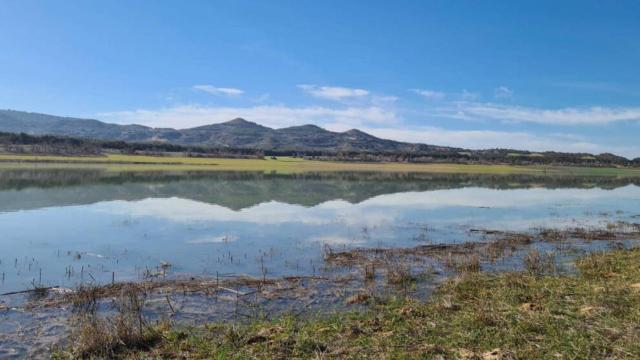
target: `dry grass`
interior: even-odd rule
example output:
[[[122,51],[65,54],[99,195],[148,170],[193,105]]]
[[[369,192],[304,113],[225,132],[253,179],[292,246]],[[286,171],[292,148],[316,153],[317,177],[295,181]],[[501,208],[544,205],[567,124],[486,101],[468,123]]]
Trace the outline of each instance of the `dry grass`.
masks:
[[[449,252],[449,255],[446,259],[444,263],[448,268],[454,269],[461,272],[477,272],[481,270],[481,266],[480,257],[478,254],[459,254],[455,255]]]
[[[308,319],[285,317],[269,322],[255,322],[245,325],[210,324],[203,327],[161,330],[161,340],[150,349],[134,349],[121,356],[131,358],[207,358],[228,359],[265,358],[277,359],[294,358],[417,358],[514,359],[579,358],[635,359],[640,357],[640,250],[632,249],[590,255],[577,262],[579,273],[574,276],[533,275],[527,271],[511,273],[467,273],[442,284],[431,300],[425,303],[405,299],[384,304],[375,303],[368,312],[351,312]]]
[[[77,313],[73,321],[75,322],[71,336],[72,343],[68,349],[56,352],[57,357],[64,358],[114,358],[123,352],[127,352],[133,349],[140,350],[148,349],[156,342],[160,340],[160,329],[165,328],[167,324],[150,326],[143,316],[144,296],[140,293],[138,288],[131,286],[120,287],[120,292],[114,300],[113,307],[113,315],[106,317],[102,317],[97,314],[95,306],[98,294],[97,288],[83,289],[82,297],[76,297],[75,304]]]
[[[405,286],[410,283],[416,280],[415,276],[412,275],[411,270],[407,264],[396,264],[396,266],[388,267],[387,274],[387,280],[388,284],[399,286]]]
[[[370,263],[365,263],[363,266],[363,271],[364,279],[367,281],[372,281],[376,279],[376,264],[372,262]]]
[[[555,254],[550,252],[542,253],[535,249],[531,249],[523,258],[523,262],[526,270],[530,272],[535,275],[552,274],[557,273],[556,258]]]

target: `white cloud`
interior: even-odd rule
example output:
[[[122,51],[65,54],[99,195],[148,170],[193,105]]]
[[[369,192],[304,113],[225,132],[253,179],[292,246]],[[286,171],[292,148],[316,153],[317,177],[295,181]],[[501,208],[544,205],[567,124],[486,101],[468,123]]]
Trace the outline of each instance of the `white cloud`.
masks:
[[[227,121],[237,117],[242,117],[270,127],[278,128],[312,123],[334,131],[343,131],[353,128],[358,128],[375,136],[394,140],[474,149],[503,148],[537,151],[587,152],[592,153],[610,152],[632,158],[640,156],[640,145],[606,145],[572,134],[556,134],[538,135],[522,131],[502,131],[475,129],[463,130],[451,130],[437,127],[419,126],[408,126],[402,122],[400,117],[392,108],[381,106],[347,107],[329,107],[313,106],[309,107],[265,106],[243,107],[213,107],[194,105],[185,105],[166,109],[125,111],[101,114],[100,118],[107,121],[125,124],[135,123],[156,127],[186,128]],[[506,121],[514,121],[507,110],[520,108],[489,105],[464,103],[458,107],[437,108],[428,114],[438,116],[469,120],[495,118]],[[522,114],[538,113],[544,110],[527,110]],[[551,121],[552,115],[546,115],[546,121]],[[560,118],[565,124],[568,119]],[[553,116],[566,116],[562,113]]]
[[[417,89],[412,89],[411,91],[428,99],[433,100],[439,100],[443,99],[446,96],[444,92],[437,91],[433,90]]]
[[[498,120],[506,122],[526,122],[550,125],[601,125],[615,122],[640,120],[640,107],[621,108],[603,107],[575,108],[548,109],[514,106],[509,106],[487,103],[489,104],[471,103],[461,103],[450,107],[449,112],[450,117],[459,117],[461,114],[467,117],[474,117],[478,118]]]
[[[393,96],[375,95],[371,97],[371,103],[375,105],[379,105],[384,106],[392,104],[396,102],[399,98],[395,96]]]
[[[546,125],[598,125],[626,121],[640,120],[640,107],[629,108],[603,107],[548,109],[466,101],[443,101],[426,108],[416,110],[396,108],[396,97],[372,95],[368,93],[359,103],[344,102],[340,105],[310,106],[293,107],[285,105],[265,105],[257,104],[237,107],[207,106],[195,104],[155,109],[142,109],[98,114],[98,118],[110,122],[125,124],[135,123],[155,127],[187,128],[221,122],[240,117],[274,128],[279,128],[312,123],[334,131],[343,131],[353,128],[358,128],[379,137],[395,140],[474,149],[495,148],[507,148],[536,151],[588,152],[593,153],[610,152],[632,158],[640,156],[640,146],[632,143],[622,144],[606,143],[604,138],[593,137],[589,139],[571,134],[543,133],[532,133],[512,127],[502,130],[483,130],[488,122],[495,121],[506,123],[536,123]],[[416,125],[420,119],[452,119],[466,121],[465,129],[449,130],[445,128]],[[473,98],[478,95],[463,90],[461,93],[442,93],[445,99]],[[338,88],[343,90],[334,92],[332,96],[336,99],[344,97],[358,89]],[[312,86],[308,88],[327,95],[337,88],[323,88]],[[412,118],[413,124],[403,120],[408,116]],[[499,92],[506,93],[512,90],[504,88]]]
[[[480,94],[475,92],[471,92],[465,89],[463,89],[460,95],[460,98],[465,101],[474,101],[480,98]]]
[[[578,152],[599,153],[610,152],[631,158],[640,156],[640,146],[614,146],[598,144],[582,137],[571,134],[562,134],[540,135],[524,132],[497,131],[487,130],[451,130],[435,127],[418,127],[410,129],[386,128],[363,128],[362,130],[378,137],[410,142],[475,149],[503,148],[519,150],[541,151]]]
[[[454,92],[448,93],[440,91],[435,90],[423,89],[411,89],[410,91],[415,93],[429,100],[442,100],[446,98],[451,100],[464,101],[475,101],[480,98],[480,94],[476,92],[471,92],[465,89],[460,92]]]
[[[327,86],[319,86],[313,85],[303,84],[297,87],[314,97],[319,98],[337,101],[341,100],[358,98],[362,98],[367,96],[371,93],[368,90],[356,88],[339,87]]]
[[[258,98],[253,99],[253,102],[262,104],[263,103],[267,102],[270,99],[271,95],[270,93],[264,93],[257,97]]]
[[[374,125],[393,125],[399,121],[398,115],[392,110],[380,106],[342,107],[337,108],[316,106],[305,107],[269,106],[239,107],[212,107],[196,105],[186,105],[156,110],[148,110],[144,109],[129,111],[124,111],[98,114],[99,119],[122,124],[138,124],[156,127],[186,128],[222,122],[238,117],[242,117],[275,128],[313,123],[321,126],[331,123],[347,124],[350,128]]]
[[[508,99],[512,98],[513,94],[512,90],[505,86],[498,86],[494,91],[494,97],[497,99]]]
[[[235,88],[217,87],[210,85],[194,85],[192,88],[195,90],[202,91],[211,94],[215,95],[219,95],[238,96],[243,94],[244,92],[243,90]]]

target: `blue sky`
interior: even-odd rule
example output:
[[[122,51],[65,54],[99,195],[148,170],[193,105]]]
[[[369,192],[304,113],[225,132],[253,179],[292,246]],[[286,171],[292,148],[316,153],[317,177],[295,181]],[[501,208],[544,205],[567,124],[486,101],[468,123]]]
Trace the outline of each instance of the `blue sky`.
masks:
[[[359,128],[379,136],[401,140],[475,148],[508,147],[521,149],[600,152],[608,151],[631,157],[640,157],[640,10],[640,2],[634,1],[190,1],[63,1],[0,0],[0,108],[93,118],[116,123],[138,123],[151,126],[185,128],[241,117],[273,127],[314,123],[335,131]]]

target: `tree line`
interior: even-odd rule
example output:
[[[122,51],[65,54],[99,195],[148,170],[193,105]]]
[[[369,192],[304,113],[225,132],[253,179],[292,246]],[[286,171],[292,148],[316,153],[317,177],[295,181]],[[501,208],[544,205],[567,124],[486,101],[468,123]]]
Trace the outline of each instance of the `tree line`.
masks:
[[[339,150],[331,149],[321,150],[297,149],[271,150],[244,148],[190,146],[156,142],[133,142],[96,140],[48,135],[31,135],[23,133],[0,133],[0,152],[22,154],[44,154],[74,156],[92,156],[113,153],[162,156],[173,155],[196,157],[259,158],[285,156],[298,157],[319,160],[365,162],[441,163],[483,164],[534,165],[556,165],[609,167],[613,166],[640,167],[640,157],[632,160],[609,153],[595,155],[584,153],[540,152],[519,151],[507,149],[473,150],[433,147],[427,150],[420,150],[409,152],[382,152]]]

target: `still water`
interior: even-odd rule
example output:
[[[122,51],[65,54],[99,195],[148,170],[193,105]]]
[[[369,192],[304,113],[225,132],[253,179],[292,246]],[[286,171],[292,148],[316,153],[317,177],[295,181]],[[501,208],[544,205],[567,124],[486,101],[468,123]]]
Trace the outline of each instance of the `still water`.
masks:
[[[223,274],[248,274],[254,276],[272,276],[312,274],[320,269],[325,245],[337,249],[359,247],[403,247],[429,244],[473,241],[472,229],[529,230],[541,227],[598,227],[612,221],[639,222],[640,188],[636,179],[607,177],[599,178],[414,174],[350,173],[284,175],[257,173],[119,173],[97,169],[85,170],[21,168],[0,171],[0,294],[42,286],[73,287],[81,283],[108,283],[112,281],[139,280],[151,276],[195,276]]]

